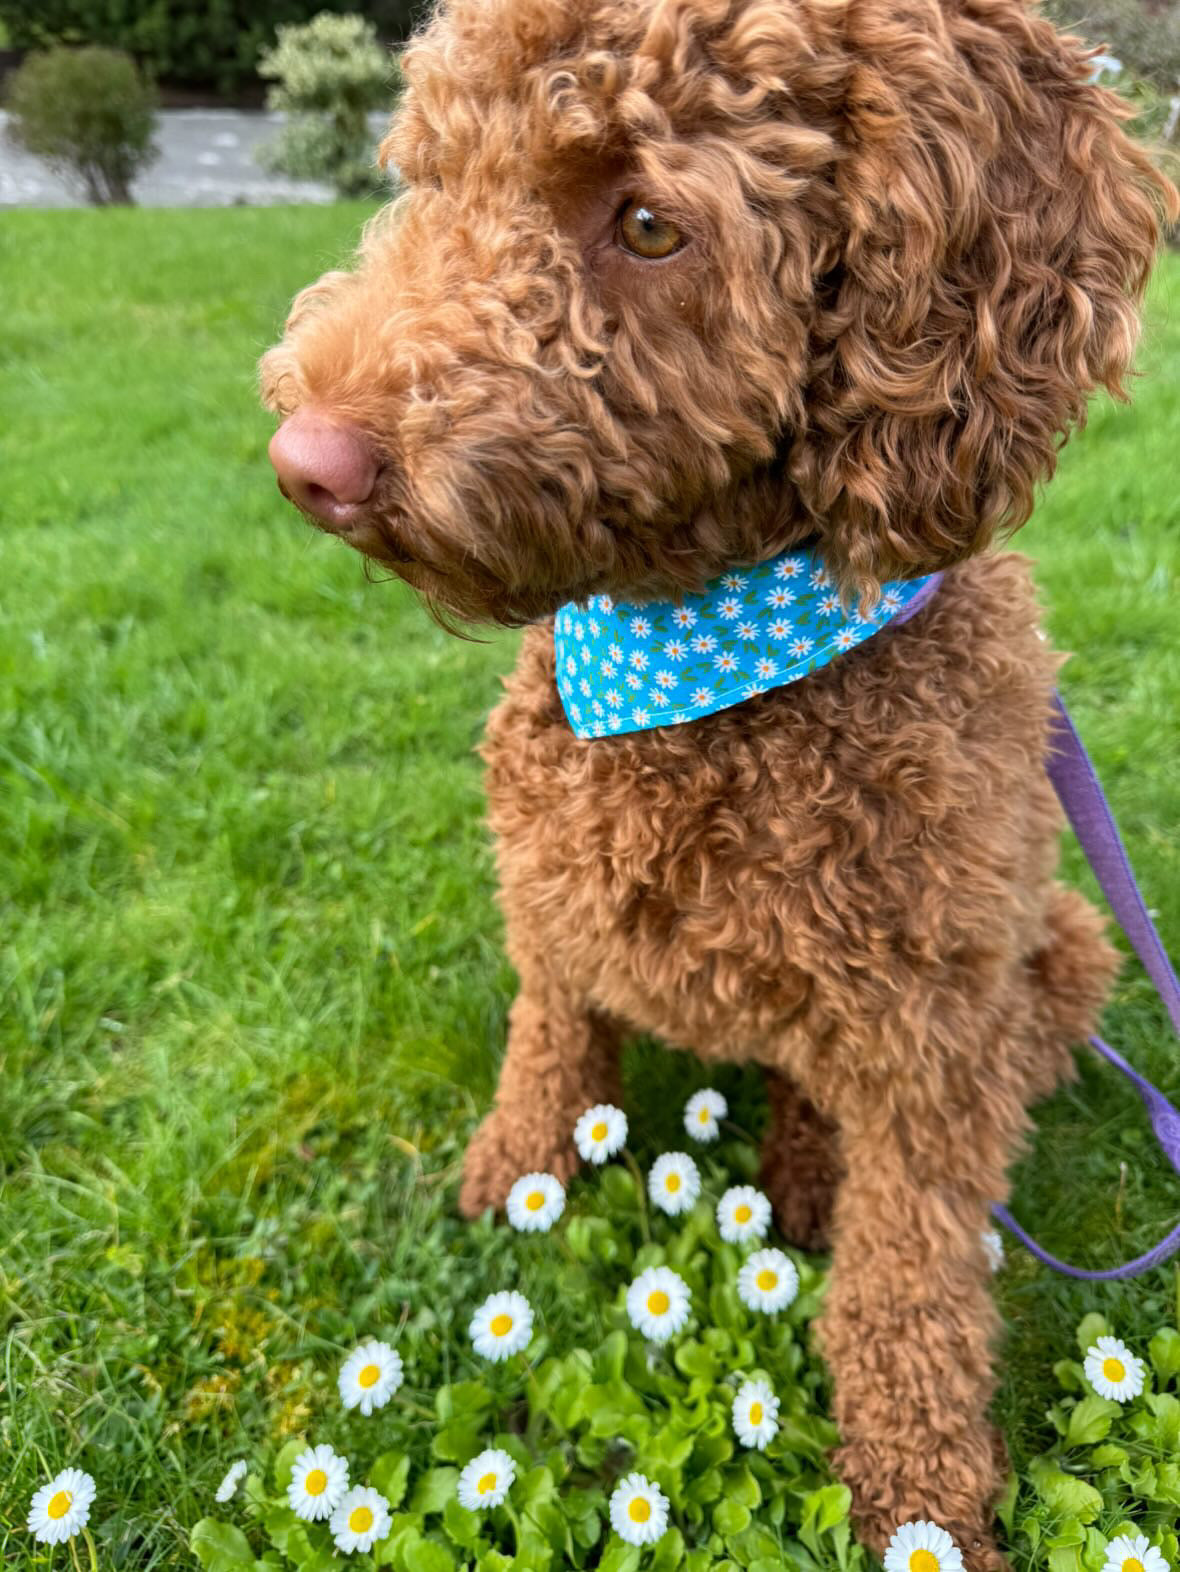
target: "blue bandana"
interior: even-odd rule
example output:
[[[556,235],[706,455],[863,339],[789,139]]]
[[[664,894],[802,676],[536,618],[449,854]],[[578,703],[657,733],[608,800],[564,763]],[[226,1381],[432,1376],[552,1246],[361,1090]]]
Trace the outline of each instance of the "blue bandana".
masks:
[[[602,595],[560,607],[555,618],[557,677],[562,703],[575,734],[587,739],[688,722],[809,675],[911,611],[934,590],[940,575],[886,583],[873,614],[847,613],[815,549],[804,546],[752,567],[729,572],[681,600],[630,604]]]

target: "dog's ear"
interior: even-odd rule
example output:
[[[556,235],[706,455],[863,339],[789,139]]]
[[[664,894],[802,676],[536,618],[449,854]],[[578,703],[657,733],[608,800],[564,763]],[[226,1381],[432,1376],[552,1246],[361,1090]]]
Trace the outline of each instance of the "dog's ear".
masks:
[[[1064,433],[1083,420],[1088,395],[1100,386],[1120,397],[1137,338],[1138,308],[1158,245],[1161,216],[1176,216],[1178,195],[1121,127],[1129,112],[1116,96],[1090,83],[1091,65],[1079,40],[1062,37],[1018,0],[865,0],[847,9],[848,68],[843,109],[846,146],[836,174],[844,244],[821,258],[807,429],[795,441],[789,461],[794,479],[826,538],[829,560],[849,589],[951,563],[1027,520],[1038,480],[1051,474]]]

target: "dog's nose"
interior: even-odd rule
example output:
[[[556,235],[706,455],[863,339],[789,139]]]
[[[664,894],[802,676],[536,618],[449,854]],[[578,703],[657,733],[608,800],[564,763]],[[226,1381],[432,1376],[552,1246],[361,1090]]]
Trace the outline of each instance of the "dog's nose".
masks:
[[[277,475],[280,489],[295,504],[330,529],[346,529],[360,520],[373,491],[379,466],[365,434],[351,425],[334,422],[313,409],[304,408],[289,416],[278,429],[269,444],[269,457]]]

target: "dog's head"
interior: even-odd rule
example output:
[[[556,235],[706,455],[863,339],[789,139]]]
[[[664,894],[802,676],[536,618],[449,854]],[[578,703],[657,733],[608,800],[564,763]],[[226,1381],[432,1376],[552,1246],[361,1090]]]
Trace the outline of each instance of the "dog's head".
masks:
[[[1061,441],[1099,385],[1120,393],[1163,211],[1175,212],[1176,195],[1123,130],[1120,101],[1090,82],[1086,53],[1015,0],[450,0],[404,56],[407,92],[382,151],[406,189],[368,228],[353,271],[330,273],[297,297],[284,339],[262,362],[265,399],[285,420],[271,448],[285,488],[313,516],[458,616],[520,622],[596,591],[665,595],[814,535],[848,590],[951,563],[1024,521]]]

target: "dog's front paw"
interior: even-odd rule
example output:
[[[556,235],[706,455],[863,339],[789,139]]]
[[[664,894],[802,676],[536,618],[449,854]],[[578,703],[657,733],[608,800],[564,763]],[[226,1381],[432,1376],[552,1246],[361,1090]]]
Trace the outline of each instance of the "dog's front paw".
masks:
[[[499,1210],[503,1208],[512,1185],[524,1174],[535,1171],[550,1172],[564,1185],[578,1168],[578,1156],[572,1140],[572,1128],[558,1132],[546,1131],[539,1122],[522,1116],[510,1117],[499,1109],[494,1109],[479,1126],[465,1153],[458,1208],[464,1217],[474,1218],[490,1207]]]

